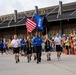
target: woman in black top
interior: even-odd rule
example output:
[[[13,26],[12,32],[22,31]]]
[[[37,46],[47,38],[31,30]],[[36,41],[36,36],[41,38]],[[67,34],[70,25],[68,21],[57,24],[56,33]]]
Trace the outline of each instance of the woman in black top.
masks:
[[[50,48],[51,50],[50,44],[51,40],[47,38],[47,34],[44,38],[45,46],[46,53],[47,59],[47,61],[50,61],[51,60],[50,55],[51,57],[51,53]]]
[[[31,40],[29,36],[27,36],[26,46],[27,50],[27,58],[28,62],[30,62],[32,54],[32,49],[31,44],[32,46]]]

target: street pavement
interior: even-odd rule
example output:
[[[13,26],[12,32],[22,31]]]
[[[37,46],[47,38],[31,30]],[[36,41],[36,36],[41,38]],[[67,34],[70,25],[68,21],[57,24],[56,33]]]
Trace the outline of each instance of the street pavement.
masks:
[[[76,75],[76,56],[74,55],[68,55],[62,54],[61,59],[58,61],[56,57],[56,53],[54,52],[51,53],[51,58],[52,60],[51,61],[47,61],[46,59],[46,55],[44,52],[42,55],[42,62],[40,64],[36,64],[36,61],[33,60],[33,58],[32,56],[32,61],[29,63],[27,63],[27,58],[23,56],[20,56],[20,62],[17,64],[15,63],[14,56],[9,54],[10,55],[3,54],[5,55],[1,55],[0,53],[0,75]]]

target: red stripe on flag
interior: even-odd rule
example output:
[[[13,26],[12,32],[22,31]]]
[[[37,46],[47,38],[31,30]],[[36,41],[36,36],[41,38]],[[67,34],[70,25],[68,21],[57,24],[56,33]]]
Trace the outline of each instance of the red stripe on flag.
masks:
[[[26,25],[27,31],[31,33],[36,27],[36,23],[30,19],[28,17],[27,20]]]

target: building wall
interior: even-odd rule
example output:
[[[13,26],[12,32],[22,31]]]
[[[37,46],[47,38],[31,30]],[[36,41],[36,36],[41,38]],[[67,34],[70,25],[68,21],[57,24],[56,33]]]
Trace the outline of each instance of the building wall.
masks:
[[[3,29],[1,33],[0,31],[0,38],[2,36],[8,39],[13,37],[14,33],[15,35],[15,30],[13,29],[8,30],[7,28],[7,30]],[[76,24],[68,24],[63,26],[64,28],[64,33],[67,34],[71,33],[72,31],[76,31]],[[47,30],[50,30],[48,31],[52,34],[54,34],[58,31],[60,31],[60,26],[58,25],[53,26],[52,24],[52,26],[50,25]],[[27,32],[25,28],[23,27],[21,30],[19,27],[18,32],[18,38],[22,38],[23,36],[27,34]],[[33,34],[37,31],[35,30],[34,30]]]
[[[15,33],[15,28],[8,28],[0,30],[0,37],[4,37],[4,38],[8,39],[12,38]],[[22,27],[17,27],[17,30],[18,38],[22,38],[26,33],[26,28],[23,27],[25,26],[20,26]]]
[[[72,33],[70,32],[76,31],[76,24],[66,24],[68,25],[63,25],[64,29],[64,33],[67,34]],[[60,26],[58,25],[54,26],[50,26],[50,33],[53,34],[54,34],[58,31],[60,31]]]

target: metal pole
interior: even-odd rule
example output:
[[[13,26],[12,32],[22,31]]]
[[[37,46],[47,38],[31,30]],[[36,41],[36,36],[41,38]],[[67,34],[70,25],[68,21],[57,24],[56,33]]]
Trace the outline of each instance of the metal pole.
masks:
[[[63,21],[61,19],[60,23],[60,27],[62,35],[64,32],[63,25]]]
[[[14,10],[14,20],[17,25],[18,20],[17,17],[17,10]],[[18,30],[16,26],[15,27],[15,34],[18,35]]]
[[[38,14],[38,6],[35,6],[35,13]]]
[[[17,17],[17,10],[14,10],[14,20],[16,24],[18,20]]]
[[[62,13],[62,1],[59,1],[59,14],[61,17]],[[61,34],[63,34],[64,33],[62,20],[60,22],[60,26]]]
[[[35,6],[35,14],[38,14],[38,6]],[[38,29],[36,29],[36,32],[38,32]]]
[[[59,14],[62,15],[62,1],[59,1]]]

